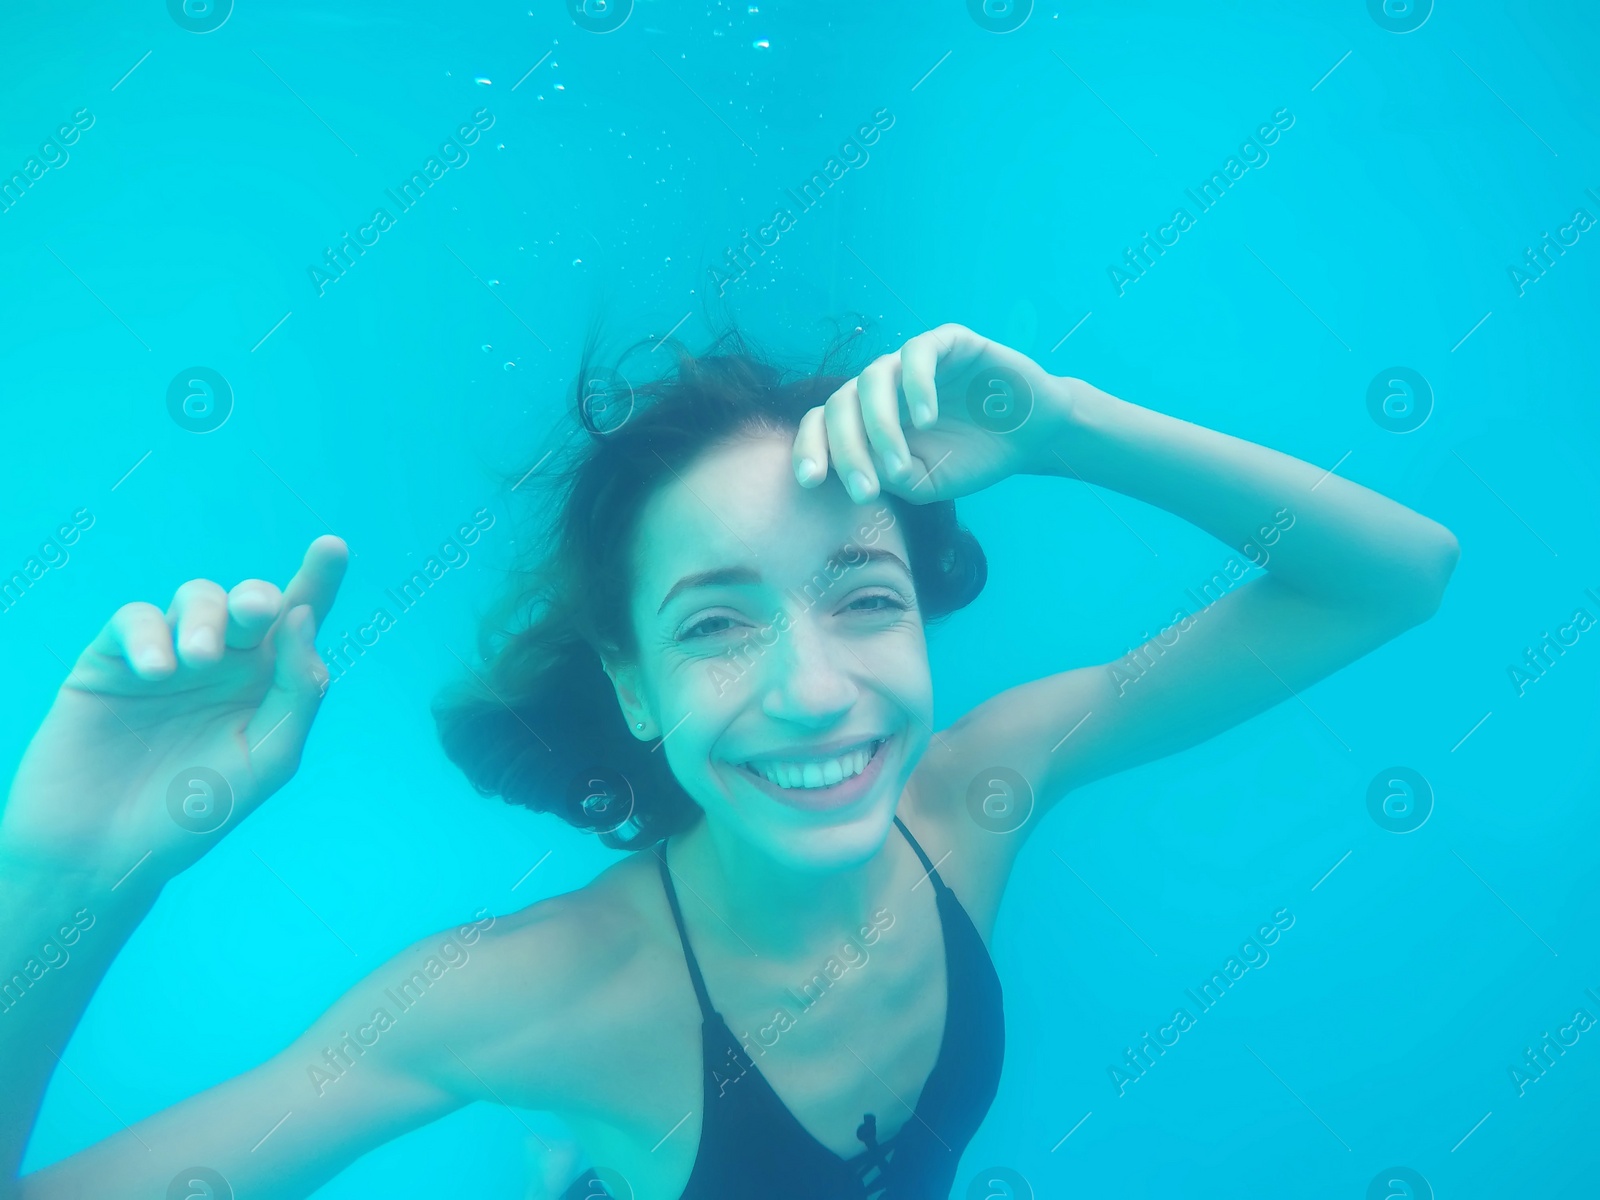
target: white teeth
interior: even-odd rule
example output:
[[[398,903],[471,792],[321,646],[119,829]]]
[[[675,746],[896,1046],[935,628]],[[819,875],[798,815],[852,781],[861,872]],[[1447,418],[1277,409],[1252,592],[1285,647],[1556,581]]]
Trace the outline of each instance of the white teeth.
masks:
[[[833,786],[864,771],[880,743],[875,741],[867,746],[827,761],[748,763],[747,767],[779,787],[795,789],[813,789]]]

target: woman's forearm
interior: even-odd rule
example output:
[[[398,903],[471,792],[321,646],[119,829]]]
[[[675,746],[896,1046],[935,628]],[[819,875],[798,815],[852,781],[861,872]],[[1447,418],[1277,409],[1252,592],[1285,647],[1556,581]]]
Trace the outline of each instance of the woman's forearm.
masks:
[[[1117,399],[1079,379],[1064,380],[1068,417],[1043,460],[1043,472],[1101,485],[1170,511],[1236,548],[1295,590],[1328,602],[1391,606],[1407,614],[1433,612],[1458,555],[1456,540],[1446,528],[1390,499],[1321,468],[1276,451]]]
[[[0,1098],[0,1182],[15,1180],[47,1084],[86,1006],[117,953],[148,912],[160,890],[152,872],[134,872],[123,881],[96,870],[63,868],[35,860],[0,841],[0,1061],[4,1066]]]

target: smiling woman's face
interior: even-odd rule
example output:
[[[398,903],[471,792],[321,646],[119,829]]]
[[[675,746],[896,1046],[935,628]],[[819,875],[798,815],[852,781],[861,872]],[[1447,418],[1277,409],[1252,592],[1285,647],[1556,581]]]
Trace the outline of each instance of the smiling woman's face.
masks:
[[[932,695],[923,624],[913,589],[904,537],[887,502],[856,505],[833,476],[816,489],[801,488],[791,471],[790,438],[763,433],[712,450],[655,495],[642,514],[634,547],[633,619],[640,657],[616,677],[631,720],[650,720],[676,778],[712,822],[777,862],[799,869],[838,870],[870,859],[886,839],[900,794],[930,738]]]

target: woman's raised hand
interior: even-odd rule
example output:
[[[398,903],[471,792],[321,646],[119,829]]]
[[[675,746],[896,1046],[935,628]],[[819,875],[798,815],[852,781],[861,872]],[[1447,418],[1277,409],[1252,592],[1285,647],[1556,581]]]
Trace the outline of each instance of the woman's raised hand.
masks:
[[[793,446],[793,465],[800,484],[813,488],[827,478],[830,463],[858,504],[874,498],[881,488],[917,504],[956,498],[982,489],[1012,474],[1038,472],[1050,468],[1052,442],[1070,421],[1074,380],[1051,376],[1025,355],[989,340],[960,325],[947,324],[910,339],[899,351],[882,356],[802,418]]]
[[[329,678],[313,644],[318,627],[331,606],[345,570],[348,549],[338,537],[324,536],[313,541],[299,570],[284,590],[262,580],[247,580],[228,590],[210,580],[194,579],[178,588],[167,611],[141,601],[119,609],[77,661],[21,760],[0,825],[0,846],[48,868],[117,872],[142,864],[161,881],[185,869],[293,775]]]

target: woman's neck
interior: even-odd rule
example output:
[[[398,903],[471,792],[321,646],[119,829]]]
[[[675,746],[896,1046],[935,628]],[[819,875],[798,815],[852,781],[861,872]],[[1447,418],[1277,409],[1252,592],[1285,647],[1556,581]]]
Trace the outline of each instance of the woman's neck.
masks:
[[[728,942],[733,952],[781,960],[807,957],[820,945],[830,945],[855,934],[880,904],[897,866],[891,855],[882,849],[861,864],[832,871],[801,871],[773,859],[748,842],[704,819],[674,841],[671,864],[676,883],[710,908],[716,933]]]

